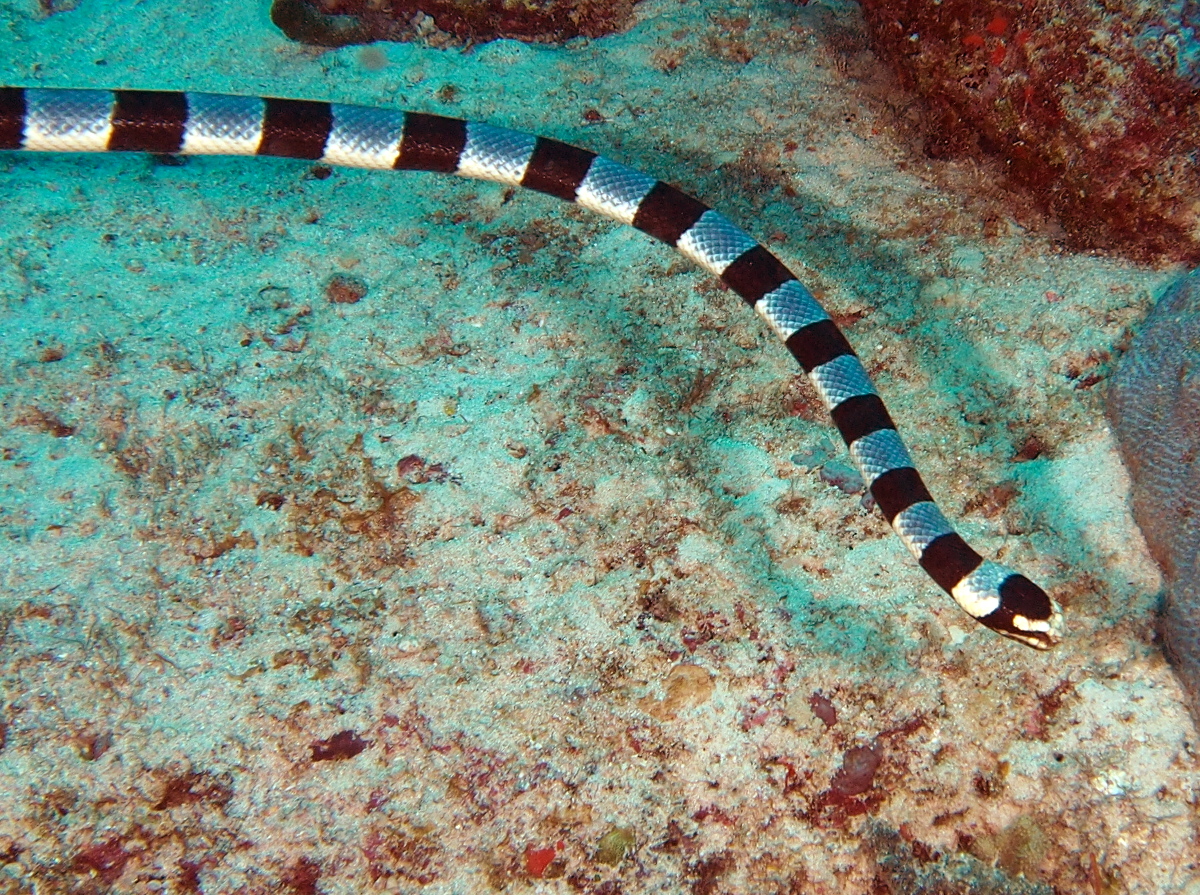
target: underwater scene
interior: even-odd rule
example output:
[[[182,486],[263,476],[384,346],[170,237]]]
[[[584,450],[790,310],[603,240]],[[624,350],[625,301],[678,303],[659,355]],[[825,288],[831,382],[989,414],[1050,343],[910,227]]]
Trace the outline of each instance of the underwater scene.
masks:
[[[734,0],[263,0],[257,4],[96,0],[0,0],[0,893],[222,893],[317,895],[369,892],[744,895],[1200,895],[1200,278],[1200,4],[1189,0]]]

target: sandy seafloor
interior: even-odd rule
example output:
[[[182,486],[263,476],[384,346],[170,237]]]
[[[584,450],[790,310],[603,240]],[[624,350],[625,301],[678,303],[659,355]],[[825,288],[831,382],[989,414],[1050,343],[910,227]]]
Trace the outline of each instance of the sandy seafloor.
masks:
[[[2,338],[0,892],[586,892],[590,893],[1199,892],[1197,733],[1154,635],[1160,581],[1126,509],[1128,485],[1103,414],[1105,380],[1145,310],[1179,272],[1064,251],[1054,226],[985,163],[925,161],[914,106],[869,54],[855,5],[644,1],[628,34],[551,49],[501,41],[467,50],[405,44],[322,52],[291,45],[245,4],[81,2],[47,17],[34,0],[0,2],[0,82],[29,86],[182,88],[337,100],[478,118],[576,142],[682,186],[728,214],[804,274],[864,356],[936,496],[974,546],[1043,582],[1067,607],[1068,637],[1054,652],[1038,653],[980,629],[928,580],[845,476],[849,465],[811,390],[763,324],[709,277],[649,238],[545,197],[432,175],[334,171],[282,160],[10,155],[0,159],[0,334]],[[869,790],[849,794],[844,760],[879,757]],[[334,276],[356,277],[369,291],[357,304],[329,301]]]

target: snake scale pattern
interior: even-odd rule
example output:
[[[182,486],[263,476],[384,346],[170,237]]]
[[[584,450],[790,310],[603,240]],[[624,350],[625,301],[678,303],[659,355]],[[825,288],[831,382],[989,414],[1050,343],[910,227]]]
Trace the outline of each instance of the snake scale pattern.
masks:
[[[843,334],[805,286],[774,256],[724,216],[672,186],[589,151],[557,141],[484,124],[434,115],[309,101],[178,92],[39,89],[0,87],[0,149],[61,152],[128,151],[167,154],[264,155],[303,159],[358,168],[439,172],[524,187],[563,199],[637,229],[669,245],[721,280],[763,318],[812,380],[882,514],[928,575],[972,617],[1000,634],[1038,649],[1048,649],[1062,638],[1062,610],[1036,583],[1003,565],[984,559],[956,533],[933,501],[869,376]]]

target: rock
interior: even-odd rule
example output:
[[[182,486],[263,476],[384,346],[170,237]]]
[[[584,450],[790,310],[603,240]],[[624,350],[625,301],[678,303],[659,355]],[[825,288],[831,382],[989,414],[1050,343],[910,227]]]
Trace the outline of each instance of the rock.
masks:
[[[516,4],[508,0],[397,0],[389,4],[360,0],[272,0],[271,20],[292,40],[331,48],[382,40],[399,41],[426,38],[436,31],[447,41],[457,43],[479,43],[502,37],[532,42],[561,42],[576,37],[596,38],[631,26],[634,0],[525,0]]]
[[[1200,4],[1193,0],[1029,0],[984,4],[968,0],[861,0],[875,52],[898,73],[903,84],[923,97],[926,108],[926,153],[933,158],[984,152],[1001,158],[1013,182],[1030,190],[1060,220],[1074,248],[1109,250],[1138,261],[1169,260],[1200,263],[1200,169],[1190,157],[1200,141]]]

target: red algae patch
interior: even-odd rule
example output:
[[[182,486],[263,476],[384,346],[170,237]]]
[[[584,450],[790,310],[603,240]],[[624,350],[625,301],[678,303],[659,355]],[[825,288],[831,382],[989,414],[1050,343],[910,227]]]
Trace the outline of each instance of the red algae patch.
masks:
[[[842,765],[832,779],[830,789],[837,796],[848,796],[859,795],[868,791],[871,787],[882,757],[880,751],[875,746],[856,746],[847,750],[843,757]]]
[[[72,862],[72,867],[75,872],[95,877],[107,884],[113,884],[122,874],[126,865],[132,856],[125,848],[119,837],[113,836],[101,843],[84,848],[77,853]]]
[[[326,739],[315,741],[310,745],[313,762],[330,761],[342,761],[354,757],[366,749],[369,744],[361,738],[352,730],[344,730]]]
[[[837,711],[831,700],[818,691],[809,696],[808,704],[813,714],[824,723],[827,727],[831,727],[837,723]]]
[[[339,274],[330,278],[325,289],[327,299],[334,304],[355,304],[365,297],[368,291],[367,284],[359,278]]]
[[[524,854],[525,871],[529,877],[537,879],[546,877],[557,855],[557,850],[555,846],[538,847],[531,844],[526,846]]]

